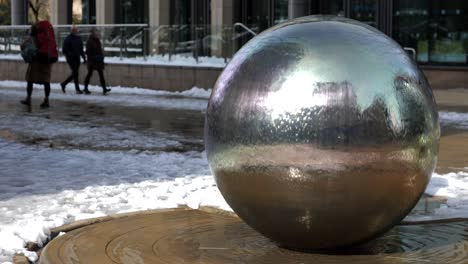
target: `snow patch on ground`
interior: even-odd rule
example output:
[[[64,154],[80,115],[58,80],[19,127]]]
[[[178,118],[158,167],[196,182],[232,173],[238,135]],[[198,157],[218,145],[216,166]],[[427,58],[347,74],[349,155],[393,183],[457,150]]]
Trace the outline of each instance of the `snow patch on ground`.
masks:
[[[197,62],[194,57],[188,56],[174,55],[169,59],[169,55],[151,55],[153,56],[130,58],[110,57],[105,57],[105,62],[111,64],[125,64],[148,65],[158,65],[179,66],[202,67],[207,67],[224,68],[226,65],[224,58],[216,57],[199,57]]]
[[[447,198],[447,203],[439,208],[435,210],[434,214],[430,216],[432,219],[462,217],[468,218],[468,171],[464,171],[460,172],[453,172],[446,174],[440,174],[434,173],[430,183],[426,190],[427,195],[442,196]]]
[[[136,57],[130,58],[122,57],[124,58],[116,57],[105,57],[105,63],[112,64],[122,64],[145,65],[154,65],[177,66],[202,67],[207,67],[224,68],[226,65],[225,59],[218,57],[199,57],[197,62],[194,57],[188,56],[177,55],[173,55],[169,60],[169,55],[152,55],[145,57]],[[23,60],[20,54],[0,54],[0,59],[11,60],[18,60],[23,61]],[[60,57],[58,61],[65,62],[65,57]]]
[[[180,203],[195,208],[206,204],[230,210],[229,206],[224,202],[210,173],[204,153],[197,152],[179,153],[140,153],[109,151],[102,152],[77,150],[57,150],[12,143],[0,139],[0,167],[4,168],[0,180],[0,261],[10,261],[14,252],[23,252],[26,241],[34,241],[40,244],[48,237],[50,228],[83,219],[118,213],[149,209],[177,207]],[[17,175],[24,175],[20,179]]]
[[[441,125],[448,126],[452,126],[460,128],[468,128],[468,113],[452,112],[440,111],[439,114]]]
[[[68,147],[99,149],[134,149],[139,151],[146,150],[158,150],[170,148],[179,148],[183,145],[177,140],[184,140],[179,137],[160,132],[155,135],[144,132],[146,131],[129,130],[97,125],[92,123],[63,120],[46,119],[41,117],[29,116],[20,116],[12,114],[0,113],[0,129],[10,130],[14,135],[24,137],[24,140],[42,141],[46,146],[50,144],[60,145]]]
[[[120,94],[137,95],[144,95],[177,96],[184,97],[203,98],[208,99],[211,94],[211,89],[207,89],[201,88],[196,86],[189,90],[178,92],[179,91],[174,92],[161,90],[156,90],[134,87],[112,86],[112,93]],[[5,80],[0,80],[0,87],[5,88],[20,88],[25,89],[27,83],[23,81]],[[102,87],[95,85],[90,85],[89,87],[91,91],[102,92]],[[53,91],[61,91],[61,86],[57,83],[52,83],[51,87]],[[74,94],[72,84],[67,85],[67,91],[72,94]],[[37,88],[41,88],[44,86],[35,84],[34,87]]]
[[[181,109],[197,111],[205,111],[207,106],[207,101],[212,91],[196,87],[186,91],[180,92],[159,91],[139,88],[121,87],[110,87],[112,90],[108,96],[102,96],[102,88],[99,86],[90,85],[89,90],[93,93],[90,95],[78,95],[69,87],[66,94],[62,93],[60,85],[56,83],[51,84],[52,93],[50,96],[52,105],[54,100],[60,100],[82,102],[129,106],[152,107],[163,109]],[[0,81],[0,94],[7,96],[14,96],[18,98],[24,98],[26,83],[17,81]],[[33,98],[43,98],[43,89],[42,85],[34,85]]]

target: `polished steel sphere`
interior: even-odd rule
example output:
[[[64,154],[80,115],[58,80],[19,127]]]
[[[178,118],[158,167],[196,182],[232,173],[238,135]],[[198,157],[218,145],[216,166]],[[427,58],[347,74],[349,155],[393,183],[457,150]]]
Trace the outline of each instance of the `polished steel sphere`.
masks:
[[[285,247],[300,249],[335,249],[355,245],[369,240],[388,230],[404,218],[416,204],[428,184],[436,163],[440,133],[438,115],[432,91],[423,74],[400,46],[389,37],[369,26],[353,20],[330,16],[312,16],[297,19],[276,26],[260,34],[240,49],[218,78],[209,101],[205,124],[205,145],[210,166],[222,195],[235,212],[251,227]]]

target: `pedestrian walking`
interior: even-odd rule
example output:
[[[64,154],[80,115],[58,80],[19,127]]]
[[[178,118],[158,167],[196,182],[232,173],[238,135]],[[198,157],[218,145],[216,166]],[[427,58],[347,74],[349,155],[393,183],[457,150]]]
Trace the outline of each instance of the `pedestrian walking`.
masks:
[[[86,43],[86,54],[88,59],[87,64],[88,71],[87,75],[85,79],[85,86],[84,88],[85,92],[89,93],[88,87],[91,76],[92,77],[94,69],[98,72],[100,81],[103,91],[103,95],[105,95],[112,90],[111,89],[107,89],[103,72],[104,68],[104,55],[97,29],[92,29],[91,33]]]
[[[44,90],[45,96],[43,101],[40,105],[41,108],[45,108],[49,107],[50,83],[52,67],[52,64],[56,62],[58,58],[53,28],[51,24],[47,21],[43,21],[31,26],[29,37],[22,43],[21,47],[23,59],[28,63],[28,66],[25,78],[27,82],[27,98],[20,102],[30,107],[31,103],[31,99],[33,88],[33,84],[40,84],[44,85]]]
[[[85,54],[83,48],[83,42],[79,34],[78,28],[75,26],[73,26],[69,35],[65,39],[62,47],[62,51],[66,58],[67,63],[72,71],[70,76],[63,82],[61,84],[62,93],[66,93],[66,88],[67,84],[73,80],[75,85],[75,90],[77,94],[83,94],[79,86],[79,79],[80,57],[84,58],[83,59],[84,63],[86,63],[86,59]],[[90,93],[86,88],[84,93],[88,94]]]

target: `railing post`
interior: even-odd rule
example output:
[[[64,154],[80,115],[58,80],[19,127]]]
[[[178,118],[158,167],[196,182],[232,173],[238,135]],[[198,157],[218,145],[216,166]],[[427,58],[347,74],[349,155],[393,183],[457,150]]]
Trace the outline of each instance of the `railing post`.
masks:
[[[10,35],[8,38],[7,44],[8,46],[8,50],[10,54],[11,52],[11,39],[13,34],[12,33],[13,29],[12,29],[9,31]]]
[[[236,51],[236,49],[237,43],[235,42],[237,39],[236,34],[234,26],[231,30],[231,52],[230,57],[232,58],[234,55]]]
[[[171,61],[172,57],[173,54],[176,48],[177,43],[176,38],[176,32],[177,30],[175,25],[169,28],[170,37],[169,50],[169,61]]]
[[[63,36],[62,32],[58,31],[60,30],[58,28],[56,32],[57,34],[57,49],[60,50],[61,50],[61,48],[63,44]],[[63,49],[62,51],[62,56],[63,54]]]
[[[104,55],[108,55],[106,54],[105,53],[106,44],[105,37],[105,28],[102,28],[104,29],[98,31],[100,34],[100,38],[102,43],[102,47]]]
[[[123,45],[124,33],[124,29],[122,28],[120,28],[120,60],[123,60]]]
[[[224,62],[227,63],[229,55],[228,57],[228,54],[229,50],[231,50],[232,53],[232,42],[234,41],[232,35],[231,31],[231,27],[223,27],[221,30],[221,53],[224,59]]]
[[[127,29],[128,28],[124,27],[124,34],[123,39],[124,43],[125,57],[128,58],[128,46],[126,38],[126,33]]]
[[[193,53],[196,63],[200,62],[199,61],[199,48],[200,50],[199,43],[199,34],[203,29],[204,28],[196,27],[195,28],[195,40],[194,51],[194,55]]]
[[[141,41],[142,43],[142,47],[143,59],[146,61],[147,60],[146,55],[147,51],[146,53],[146,48],[148,44],[147,42],[147,38],[146,35],[148,31],[148,28],[143,28],[142,33],[142,37]]]

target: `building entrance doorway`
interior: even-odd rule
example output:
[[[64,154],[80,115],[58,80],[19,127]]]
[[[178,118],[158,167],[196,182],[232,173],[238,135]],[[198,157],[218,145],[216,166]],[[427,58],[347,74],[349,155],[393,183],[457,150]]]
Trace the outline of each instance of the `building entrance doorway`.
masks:
[[[211,22],[211,0],[174,0],[170,2],[170,33],[171,43],[175,44],[174,51],[176,53],[194,53],[195,57],[209,55],[209,49],[205,48],[203,42],[204,38],[210,34],[211,28],[210,26]]]

